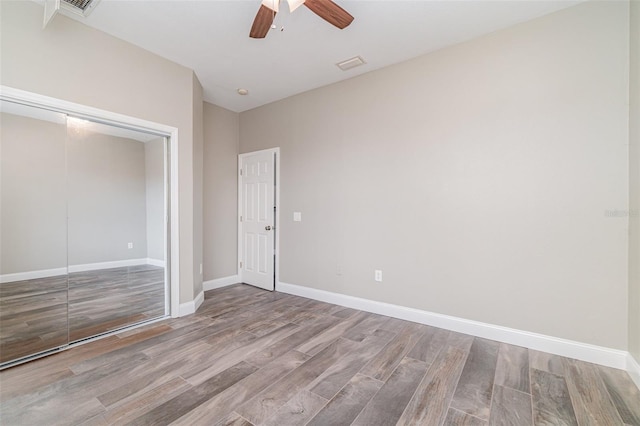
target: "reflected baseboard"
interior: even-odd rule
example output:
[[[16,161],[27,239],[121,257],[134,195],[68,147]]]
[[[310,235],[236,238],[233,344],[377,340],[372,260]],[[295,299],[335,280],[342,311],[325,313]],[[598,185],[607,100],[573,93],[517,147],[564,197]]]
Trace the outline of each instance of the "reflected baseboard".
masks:
[[[73,265],[68,265],[68,273],[82,272],[115,268],[131,266],[138,266],[147,264],[147,258],[141,258],[139,259],[133,259],[114,261],[94,263],[87,264]]]
[[[56,276],[67,275],[67,268],[55,268],[51,269],[32,271],[15,273],[0,275],[0,283],[7,283],[19,281],[52,277]]]
[[[161,260],[149,258],[142,258],[138,259],[133,259],[95,263],[76,265],[69,265],[68,267],[22,272],[6,274],[0,275],[0,283],[6,283],[59,276],[69,273],[82,272],[107,269],[131,266],[149,265],[161,267],[165,267],[165,262]]]
[[[150,258],[146,258],[146,265],[149,265],[161,267],[165,267],[165,261],[163,260]]]

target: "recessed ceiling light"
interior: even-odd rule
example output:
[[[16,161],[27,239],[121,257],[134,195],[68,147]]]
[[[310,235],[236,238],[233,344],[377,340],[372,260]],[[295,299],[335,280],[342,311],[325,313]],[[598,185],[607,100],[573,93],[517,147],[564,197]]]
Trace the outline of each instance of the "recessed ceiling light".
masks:
[[[241,88],[237,89],[237,91],[238,94],[243,96],[248,95],[249,91],[246,89]]]
[[[341,70],[345,71],[356,67],[362,65],[366,63],[363,59],[362,57],[358,56],[351,58],[336,64]]]

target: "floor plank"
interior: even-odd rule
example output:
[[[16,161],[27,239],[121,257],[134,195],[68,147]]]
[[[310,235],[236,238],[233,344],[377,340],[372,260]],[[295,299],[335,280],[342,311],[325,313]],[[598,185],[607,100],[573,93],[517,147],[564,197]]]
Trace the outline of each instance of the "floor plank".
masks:
[[[640,425],[640,391],[635,385],[629,376],[625,371],[599,366],[598,369],[610,396],[623,422],[628,425]]]
[[[515,425],[522,426],[533,426],[532,411],[532,402],[531,395],[511,388],[498,385],[495,385],[494,388],[489,423],[490,426],[511,426]]]
[[[499,347],[499,343],[485,339],[475,338],[472,345],[454,395],[451,403],[451,407],[485,420],[489,419],[491,401]]]
[[[306,426],[321,426],[343,424],[350,424],[358,415],[369,401],[378,391],[383,383],[364,375],[356,374],[329,402]]]
[[[500,346],[496,369],[495,384],[498,385],[511,388],[526,393],[530,393],[529,372],[529,356],[528,349],[521,347],[502,343]]]
[[[415,390],[422,379],[428,366],[426,363],[410,358],[405,357],[399,364],[385,383],[365,407],[352,424],[357,425],[370,426],[395,424],[403,413],[404,409],[411,399]]]
[[[537,425],[545,425],[550,426],[555,425],[578,426],[570,396],[564,377],[546,371],[535,369],[531,369],[531,382],[534,422]]]
[[[476,417],[474,417],[468,414],[455,409],[451,408],[448,412],[447,416],[444,422],[444,426],[484,426],[488,423]]]
[[[426,364],[431,364],[445,345],[449,337],[450,332],[446,330],[426,326],[423,334],[407,356],[428,363]]]
[[[266,426],[299,425],[304,425],[328,402],[326,399],[308,391],[304,390],[298,393],[276,412],[273,416],[263,423]]]
[[[621,425],[622,421],[602,380],[595,365],[587,363],[582,363],[569,359],[565,361],[565,376],[567,384],[577,420],[580,425],[594,424],[601,425]]]
[[[398,425],[441,424],[446,418],[451,399],[456,389],[457,384],[466,362],[472,342],[472,338],[461,340],[455,335],[451,335],[446,347],[442,349],[429,368],[424,378],[420,383],[398,422]]]

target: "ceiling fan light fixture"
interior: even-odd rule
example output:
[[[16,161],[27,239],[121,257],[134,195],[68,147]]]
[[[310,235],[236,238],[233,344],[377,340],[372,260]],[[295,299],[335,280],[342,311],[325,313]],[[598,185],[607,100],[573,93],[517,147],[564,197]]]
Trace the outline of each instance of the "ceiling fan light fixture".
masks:
[[[305,0],[287,0],[289,7],[290,12],[292,12],[294,11],[303,4],[305,3]]]
[[[277,13],[278,11],[279,13],[279,0],[262,0],[262,5]]]

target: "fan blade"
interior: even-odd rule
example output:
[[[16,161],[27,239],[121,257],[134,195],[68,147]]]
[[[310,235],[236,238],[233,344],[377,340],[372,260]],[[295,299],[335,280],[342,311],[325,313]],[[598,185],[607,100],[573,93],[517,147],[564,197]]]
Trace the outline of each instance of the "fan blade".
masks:
[[[320,17],[338,28],[343,29],[349,25],[353,21],[354,17],[334,2],[330,0],[306,0],[303,4]]]
[[[265,38],[273,22],[275,17],[276,11],[273,10],[263,5],[261,5],[257,13],[250,31],[250,38]]]

